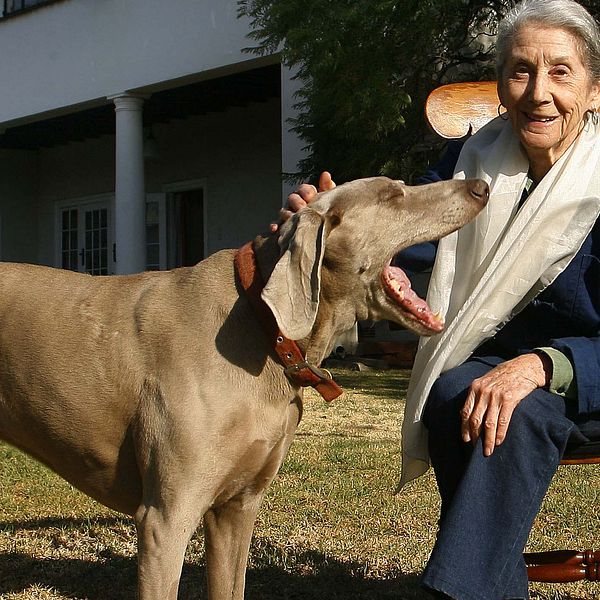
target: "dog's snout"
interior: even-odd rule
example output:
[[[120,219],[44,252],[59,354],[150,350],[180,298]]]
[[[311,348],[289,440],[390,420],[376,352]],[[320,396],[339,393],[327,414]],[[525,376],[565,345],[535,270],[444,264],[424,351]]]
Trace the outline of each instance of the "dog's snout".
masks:
[[[484,206],[487,204],[489,197],[489,186],[485,181],[477,179],[473,181],[470,191],[471,195],[479,202]]]

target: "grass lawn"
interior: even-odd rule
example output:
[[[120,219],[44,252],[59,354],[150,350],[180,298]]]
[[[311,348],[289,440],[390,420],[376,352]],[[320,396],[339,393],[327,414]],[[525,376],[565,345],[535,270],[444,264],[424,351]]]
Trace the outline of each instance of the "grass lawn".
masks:
[[[311,392],[307,394],[304,417],[289,455],[266,498],[256,525],[247,578],[247,598],[256,600],[295,599],[424,599],[417,582],[434,540],[439,502],[431,472],[399,495],[393,494],[399,475],[399,421],[408,372],[397,371],[373,372],[339,372],[337,378],[347,393],[329,406]],[[0,444],[0,599],[74,599],[107,600],[136,597],[135,531],[131,521],[98,505],[32,460],[8,446]],[[533,549],[600,547],[600,467],[561,467],[534,528],[529,548]],[[205,597],[202,534],[200,530],[189,545],[180,592],[181,599]],[[560,585],[532,584],[532,598],[547,600],[600,599],[600,583],[579,583]]]

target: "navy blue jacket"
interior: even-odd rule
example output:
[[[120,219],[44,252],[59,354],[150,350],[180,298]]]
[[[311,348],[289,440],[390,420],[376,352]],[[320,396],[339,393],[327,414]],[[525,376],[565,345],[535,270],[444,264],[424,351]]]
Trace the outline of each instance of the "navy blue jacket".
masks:
[[[492,339],[484,343],[474,354],[481,356],[486,355],[500,356],[507,359],[530,351],[534,348],[547,346],[555,348],[570,358],[574,369],[578,394],[578,407],[573,407],[581,418],[600,412],[600,218],[576,256],[554,282],[549,286],[522,311],[500,329]],[[427,183],[451,178],[463,141],[449,142],[446,152],[439,163],[418,182]],[[425,266],[431,266],[435,252],[434,244],[422,244],[402,252],[395,261],[401,266],[406,266],[408,270],[421,270]],[[592,415],[595,419],[600,415]]]

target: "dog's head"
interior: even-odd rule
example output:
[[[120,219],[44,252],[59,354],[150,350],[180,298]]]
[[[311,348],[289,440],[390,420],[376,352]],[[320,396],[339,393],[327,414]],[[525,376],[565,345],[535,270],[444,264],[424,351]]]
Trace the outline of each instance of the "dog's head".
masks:
[[[391,320],[422,335],[431,335],[442,330],[443,322],[411,288],[409,280],[401,269],[391,266],[391,260],[401,250],[414,244],[438,239],[456,230],[474,218],[487,203],[489,186],[480,180],[453,180],[420,186],[411,186],[382,177],[353,181],[320,194],[314,202],[294,215],[281,229],[279,240],[281,255],[263,291],[263,298],[271,309],[282,332],[291,339],[303,339],[310,335],[315,327],[327,327],[334,336],[350,328],[356,320]]]

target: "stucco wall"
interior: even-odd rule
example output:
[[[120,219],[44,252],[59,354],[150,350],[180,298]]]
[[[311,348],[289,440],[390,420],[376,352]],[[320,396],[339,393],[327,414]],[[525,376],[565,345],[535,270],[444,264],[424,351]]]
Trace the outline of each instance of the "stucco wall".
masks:
[[[2,83],[2,98],[0,102],[0,123],[13,121],[74,105],[92,103],[109,95],[141,88],[152,88],[177,79],[195,79],[209,76],[211,71],[234,71],[247,69],[243,64],[253,57],[241,51],[252,44],[245,36],[249,28],[247,20],[237,18],[237,0],[83,0],[64,0],[0,22],[0,76]]]
[[[160,156],[169,157],[160,163],[160,169],[147,168],[147,192],[161,192],[162,185],[197,178],[206,178],[208,209],[207,219],[208,231],[207,249],[209,253],[225,247],[235,247],[261,232],[276,215],[281,203],[281,132],[279,99],[243,108],[234,108],[222,113],[175,122],[170,125],[153,127]]]

